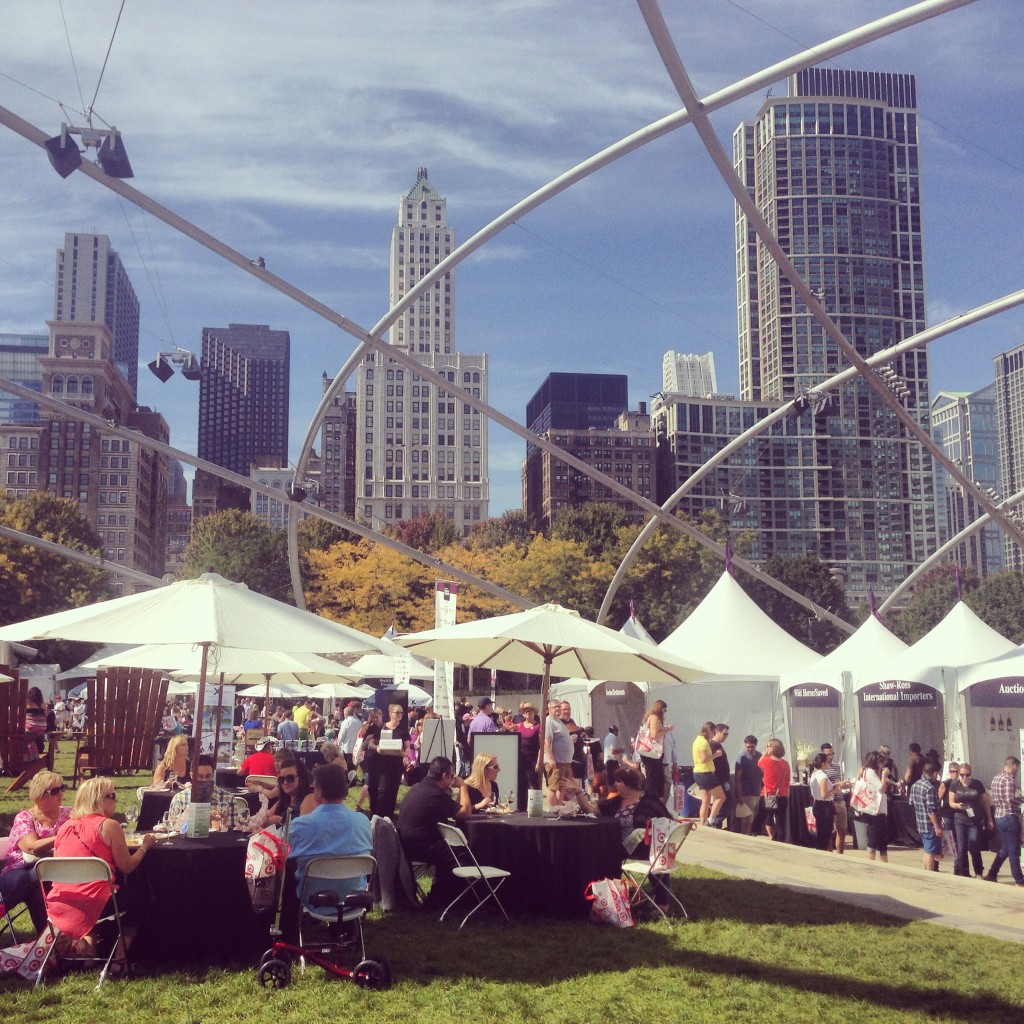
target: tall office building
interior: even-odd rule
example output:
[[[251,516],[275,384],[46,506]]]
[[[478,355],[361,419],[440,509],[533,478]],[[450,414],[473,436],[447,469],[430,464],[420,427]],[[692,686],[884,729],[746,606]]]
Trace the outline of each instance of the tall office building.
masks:
[[[320,475],[318,493],[319,504],[326,510],[355,519],[357,402],[355,392],[344,391],[333,398],[325,414],[321,438],[321,450]],[[322,378],[322,388],[325,393],[330,384],[331,380],[325,372]]]
[[[0,334],[0,376],[38,392],[42,391],[42,370],[39,359],[49,353],[49,336],[29,334]],[[28,400],[6,392],[0,392],[0,424],[25,424],[38,423],[40,419],[40,406]]]
[[[438,512],[448,517],[464,535],[488,516],[489,489],[487,451],[488,419],[460,398],[465,392],[487,401],[487,356],[461,353],[456,350],[454,284],[450,271],[413,304],[390,329],[389,341],[450,382],[450,387],[439,388],[381,353],[368,353],[359,367],[357,389],[357,517],[375,528]],[[454,249],[454,232],[446,222],[446,202],[429,182],[426,168],[418,168],[416,185],[399,201],[398,220],[392,234],[390,268],[390,299],[392,306]]]
[[[940,391],[932,401],[931,417],[933,436],[948,458],[959,466],[970,480],[993,492],[1000,492],[999,449],[994,384],[973,392]],[[940,539],[944,543],[975,521],[984,513],[975,499],[941,467],[936,467],[937,497],[940,519]],[[989,523],[967,538],[951,557],[959,565],[972,567],[981,578],[1002,570],[1004,566],[1003,534],[997,525]]]
[[[97,529],[106,559],[159,577],[164,573],[168,472],[167,459],[133,440],[107,436],[103,430],[47,410],[34,425],[0,425],[0,445],[7,453],[6,494],[21,498],[30,491],[43,490],[77,502],[86,518]],[[167,425],[160,413],[136,405],[127,382],[113,358],[113,334],[102,321],[75,322],[51,320],[48,353],[39,358],[42,375],[42,393],[98,415],[113,424],[166,443],[170,439]],[[114,592],[131,591],[135,586],[115,577]]]
[[[675,351],[667,351],[663,358],[662,392],[697,397],[710,397],[718,392],[714,355],[710,352],[701,355],[680,353]]]
[[[818,67],[791,76],[788,97],[768,97],[753,122],[741,124],[734,133],[734,165],[761,213],[800,273],[849,342],[865,357],[920,331],[926,326],[915,81],[913,75],[835,70]],[[785,485],[797,527],[784,526],[786,548],[815,554],[844,573],[851,599],[890,591],[937,546],[933,462],[862,379],[842,387],[828,409],[808,409],[801,419],[795,465],[802,467]],[[741,399],[770,402],[789,401],[846,366],[846,361],[795,294],[737,205],[735,230]],[[930,410],[927,350],[923,348],[894,361],[893,368],[909,388],[908,409],[927,430]],[[805,508],[814,509],[814,522],[805,529]]]
[[[1024,489],[1024,344],[994,357],[995,379],[994,383],[1001,489],[1003,496],[1010,497]],[[1024,571],[1024,553],[1020,545],[1006,538],[1004,542],[1006,567]]]
[[[128,383],[132,397],[137,396],[139,333],[139,303],[124,266],[105,235],[66,233],[63,250],[57,251],[54,320],[84,323],[105,323],[113,336],[112,359]]]
[[[290,340],[288,331],[271,330],[267,325],[231,324],[226,328],[204,328],[202,334],[202,375],[199,398],[198,456],[239,474],[248,475],[251,464],[287,466],[288,442]]]

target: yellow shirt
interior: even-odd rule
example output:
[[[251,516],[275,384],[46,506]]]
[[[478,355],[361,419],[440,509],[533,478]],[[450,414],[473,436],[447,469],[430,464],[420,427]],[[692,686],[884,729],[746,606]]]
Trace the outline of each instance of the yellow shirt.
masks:
[[[310,709],[304,704],[293,710],[293,719],[300,729],[307,729],[307,725]]]
[[[714,769],[712,753],[710,742],[702,735],[698,735],[693,742],[692,749],[694,773],[713,773]],[[702,760],[700,752],[706,753],[706,759]]]

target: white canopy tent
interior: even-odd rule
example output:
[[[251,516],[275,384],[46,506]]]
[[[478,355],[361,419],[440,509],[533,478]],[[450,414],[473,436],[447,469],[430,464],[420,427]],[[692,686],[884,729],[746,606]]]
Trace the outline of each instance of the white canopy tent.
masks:
[[[1024,749],[1024,648],[1016,647],[1006,653],[984,662],[959,667],[957,685],[959,698],[963,705],[962,726],[965,755],[977,777],[986,785],[1001,769],[1006,757],[1012,755],[1020,758]]]
[[[729,723],[733,736],[756,735],[760,743],[770,736],[783,734],[785,723],[778,692],[781,674],[795,672],[813,664],[820,656],[776,624],[742,589],[730,572],[725,571],[697,608],[659,645],[661,649],[708,667],[708,673],[686,688],[652,687],[651,699],[664,699],[670,706],[670,717],[684,733],[695,735],[705,720]],[[681,743],[680,755],[686,755],[686,744]]]
[[[889,745],[898,764],[905,759],[908,742],[918,741],[925,751],[933,746],[948,758],[962,758],[965,751],[957,666],[997,657],[1015,649],[1015,645],[981,620],[964,602],[960,600],[935,627],[905,651],[884,663],[864,668],[854,675],[853,690],[859,701],[859,738],[862,751],[876,749],[882,742]]]
[[[784,701],[788,733],[792,745],[803,741],[817,747],[824,741],[831,741],[848,775],[852,775],[861,758],[858,740],[857,698],[852,693],[853,674],[867,666],[883,666],[907,649],[907,645],[887,629],[877,617],[871,615],[856,631],[831,652],[810,665],[793,672],[784,673],[780,680],[780,693]]]

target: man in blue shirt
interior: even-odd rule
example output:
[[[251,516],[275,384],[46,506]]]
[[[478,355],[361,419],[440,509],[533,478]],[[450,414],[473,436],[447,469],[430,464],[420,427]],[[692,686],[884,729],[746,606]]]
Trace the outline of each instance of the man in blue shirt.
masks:
[[[288,873],[286,879],[284,919],[290,924],[298,919],[298,895],[301,890],[305,870],[311,858],[319,856],[369,855],[372,849],[370,821],[344,804],[348,791],[348,775],[336,764],[327,764],[316,767],[313,777],[313,793],[318,805],[313,810],[292,820],[289,835]],[[320,888],[337,892],[340,900],[345,894],[364,889],[364,880],[356,878],[327,882]],[[292,877],[294,867],[295,889],[287,885],[287,878]],[[284,927],[285,934],[295,934],[290,928]]]

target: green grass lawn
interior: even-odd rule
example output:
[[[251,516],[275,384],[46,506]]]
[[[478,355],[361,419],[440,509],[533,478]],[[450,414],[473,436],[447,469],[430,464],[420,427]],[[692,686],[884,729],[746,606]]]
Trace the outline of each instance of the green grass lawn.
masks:
[[[712,1021],[809,1022],[863,1024],[896,1022],[969,1021],[973,1024],[1008,1024],[1024,1020],[1024,948],[941,927],[905,922],[828,900],[683,865],[673,882],[692,919],[674,924],[647,923],[622,931],[580,923],[521,921],[510,926],[492,916],[472,920],[465,930],[416,915],[372,915],[366,930],[369,953],[391,961],[396,983],[388,992],[368,993],[311,967],[280,992],[261,990],[252,964],[193,972],[144,973],[93,992],[94,975],[70,976],[33,991],[24,981],[0,980],[2,1019],[13,1022],[127,1021],[132,1024],[272,1020],[277,1024],[326,1021],[437,1024],[613,1022],[617,1024]],[[0,815],[20,808],[25,800],[1,799]],[[120,779],[117,786],[130,792],[142,780]]]

